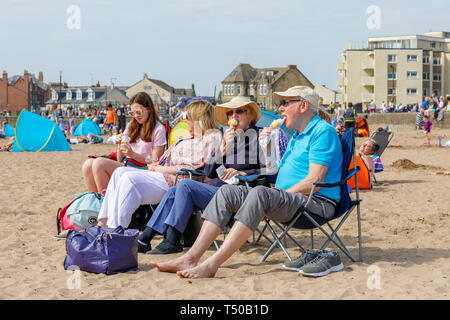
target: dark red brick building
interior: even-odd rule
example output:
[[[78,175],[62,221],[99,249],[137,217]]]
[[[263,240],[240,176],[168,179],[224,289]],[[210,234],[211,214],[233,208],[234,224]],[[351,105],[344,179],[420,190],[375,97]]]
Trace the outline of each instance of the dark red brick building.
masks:
[[[35,108],[45,107],[45,101],[48,101],[49,89],[48,85],[43,82],[43,75],[41,71],[37,79],[33,74],[30,74],[26,69],[23,76],[16,75],[9,78],[7,72],[3,71],[2,79],[0,77],[0,110],[8,110],[13,112],[21,110],[25,108],[29,111],[31,106]]]

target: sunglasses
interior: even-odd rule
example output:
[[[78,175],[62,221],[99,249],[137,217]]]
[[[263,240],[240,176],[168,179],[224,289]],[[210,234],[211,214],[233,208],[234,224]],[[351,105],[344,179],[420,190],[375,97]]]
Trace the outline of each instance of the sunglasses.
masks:
[[[231,110],[226,112],[226,116],[229,117],[233,115],[234,113],[238,115],[240,115],[244,113],[245,112],[247,112],[247,109],[238,109],[236,110]]]
[[[281,106],[286,106],[284,107],[290,106],[288,105],[292,102],[300,102],[304,100],[305,99],[297,99],[293,100],[281,100],[280,105]]]
[[[138,110],[134,111],[130,111],[129,114],[133,117],[140,116],[144,113],[143,112],[142,110]]]

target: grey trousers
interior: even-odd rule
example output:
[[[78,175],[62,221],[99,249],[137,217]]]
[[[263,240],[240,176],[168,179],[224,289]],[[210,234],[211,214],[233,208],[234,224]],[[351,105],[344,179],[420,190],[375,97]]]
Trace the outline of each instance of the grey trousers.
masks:
[[[223,185],[216,193],[203,212],[202,218],[211,222],[223,229],[230,220],[233,213],[236,213],[235,218],[255,232],[263,216],[278,222],[288,222],[293,218],[300,206],[306,204],[309,197],[303,194],[299,194],[290,193],[278,188],[271,188],[260,186],[248,189],[244,186],[228,185]],[[308,206],[308,210],[317,215],[327,219],[332,217],[335,212],[335,206],[324,200],[313,198]]]

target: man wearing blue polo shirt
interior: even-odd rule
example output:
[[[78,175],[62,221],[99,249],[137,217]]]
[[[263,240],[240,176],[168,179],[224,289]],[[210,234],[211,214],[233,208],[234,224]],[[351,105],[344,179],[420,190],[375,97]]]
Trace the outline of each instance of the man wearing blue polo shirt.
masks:
[[[281,101],[279,110],[284,119],[285,126],[296,131],[288,145],[285,153],[278,166],[270,155],[274,149],[269,145],[265,152],[268,174],[278,171],[275,188],[259,186],[247,190],[244,186],[225,185],[220,188],[206,208],[202,216],[205,220],[196,242],[186,254],[181,257],[165,263],[150,263],[161,271],[176,272],[180,277],[193,278],[213,277],[218,269],[254,232],[263,217],[280,222],[289,222],[295,215],[299,207],[307,202],[314,183],[321,181],[333,183],[341,180],[342,153],[340,140],[334,128],[318,116],[318,103],[319,97],[315,91],[308,87],[296,86],[284,92],[275,92],[274,98]],[[318,274],[323,275],[333,271],[341,271],[343,267],[338,254],[324,251],[310,251],[301,256],[298,270],[302,272],[301,267],[307,263],[316,263],[310,275]],[[340,199],[340,188],[317,189],[307,208],[313,213],[327,219],[334,217],[336,204]],[[201,257],[227,224],[234,212],[235,222],[220,249],[202,263],[197,264]],[[260,141],[264,141],[270,134],[270,128],[265,128],[260,134]]]

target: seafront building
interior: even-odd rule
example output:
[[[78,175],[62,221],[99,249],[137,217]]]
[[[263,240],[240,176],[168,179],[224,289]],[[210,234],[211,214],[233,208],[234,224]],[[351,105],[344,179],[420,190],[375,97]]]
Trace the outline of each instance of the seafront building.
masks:
[[[365,107],[374,101],[379,108],[384,101],[387,105],[390,101],[395,104],[412,105],[423,101],[423,97],[434,93],[438,96],[450,94],[450,32],[430,32],[423,35],[395,36],[370,38],[363,42],[349,42],[348,49],[342,53],[342,59],[337,64],[337,69],[341,76],[337,80],[337,85],[342,91],[342,97],[345,104],[352,102],[353,104],[360,103]]]
[[[230,72],[222,82],[222,89],[219,95],[219,102],[226,103],[236,96],[249,96],[251,99],[260,104],[263,109],[268,108],[273,108],[273,93],[277,91],[284,91],[291,87],[298,85],[308,86],[314,88],[312,82],[306,78],[302,72],[298,69],[296,65],[289,65],[285,67],[277,67],[255,68],[249,64],[241,63]]]

